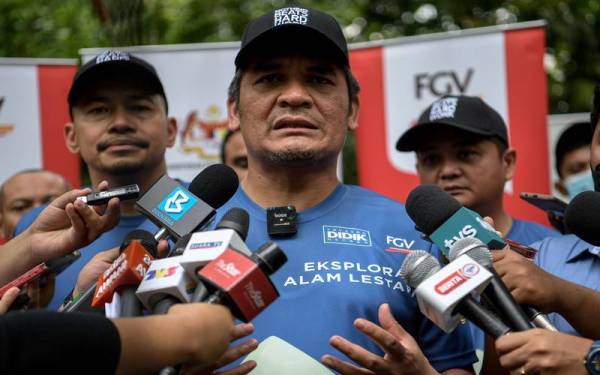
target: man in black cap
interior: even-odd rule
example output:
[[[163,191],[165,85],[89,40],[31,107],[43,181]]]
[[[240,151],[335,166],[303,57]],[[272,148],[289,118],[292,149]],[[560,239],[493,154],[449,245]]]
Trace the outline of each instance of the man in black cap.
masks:
[[[416,167],[420,182],[424,184],[436,184],[444,189],[464,206],[494,220],[495,226],[508,239],[528,245],[550,236],[557,236],[559,233],[533,222],[514,219],[503,208],[503,193],[505,184],[513,177],[517,155],[516,150],[509,147],[507,128],[500,114],[478,97],[461,96],[445,96],[431,104],[420,116],[415,126],[405,132],[398,140],[396,147],[401,152],[416,151]],[[482,332],[473,325],[476,350],[483,350],[484,342]]]
[[[82,66],[75,75],[68,97],[71,121],[65,125],[65,142],[70,151],[80,155],[88,168],[92,185],[97,186],[103,181],[107,181],[110,187],[139,184],[141,195],[158,179],[166,173],[165,151],[175,143],[177,128],[175,118],[168,118],[168,105],[162,84],[154,68],[147,62],[125,52],[114,50],[107,50]],[[52,309],[58,308],[75,285],[80,270],[92,257],[100,252],[119,246],[126,234],[140,225],[146,219],[135,210],[133,200],[120,203],[121,217],[118,225],[80,252],[82,257],[57,277],[54,295],[48,307]],[[36,215],[34,211],[22,219],[17,228],[17,232],[31,223]],[[98,263],[110,264],[118,251],[100,254],[106,258]],[[82,290],[75,290],[74,294],[81,292],[90,285],[81,285]]]
[[[341,28],[333,17],[315,10],[301,7],[287,7],[272,11],[252,21],[246,28],[236,60],[236,72],[230,86],[228,109],[231,130],[240,129],[248,151],[248,173],[233,198],[220,210],[220,214],[231,207],[240,207],[249,211],[250,221],[247,245],[254,249],[273,238],[286,252],[289,261],[271,277],[282,296],[253,321],[258,340],[275,335],[333,369],[342,373],[469,373],[474,357],[468,335],[463,326],[451,334],[445,334],[419,312],[415,299],[398,273],[402,261],[411,250],[431,247],[419,237],[401,204],[362,188],[340,184],[336,176],[337,160],[348,130],[356,129],[359,105],[358,95],[359,87],[349,67],[348,50]],[[254,355],[258,363],[284,364],[291,359],[283,355],[261,352],[261,345]],[[355,364],[338,359],[336,349],[349,356]],[[283,369],[272,369],[271,373],[282,373]]]

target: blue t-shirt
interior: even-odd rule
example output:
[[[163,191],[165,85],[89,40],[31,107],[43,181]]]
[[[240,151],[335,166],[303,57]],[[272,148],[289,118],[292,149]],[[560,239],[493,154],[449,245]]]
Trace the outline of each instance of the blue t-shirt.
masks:
[[[534,261],[539,267],[552,274],[563,279],[586,287],[600,292],[600,248],[594,246],[582,240],[573,234],[558,237],[548,238],[534,244],[531,246],[539,250]],[[549,319],[559,331],[575,335],[580,335],[563,317],[555,313],[549,314]]]
[[[217,222],[228,209],[235,207],[244,208],[250,214],[250,226],[246,243],[254,251],[267,241],[275,240],[288,257],[288,261],[271,277],[281,296],[253,321],[256,328],[254,336],[259,342],[273,335],[281,338],[318,360],[323,354],[341,355],[328,343],[331,336],[340,335],[376,354],[384,354],[376,344],[353,327],[353,321],[360,317],[378,323],[377,312],[380,304],[388,302],[393,313],[402,326],[415,338],[432,365],[439,371],[455,368],[470,367],[476,360],[467,326],[462,325],[450,334],[446,334],[420,312],[412,291],[397,273],[409,250],[422,249],[431,251],[431,245],[421,239],[407,215],[403,205],[368,190],[354,186],[339,185],[327,199],[316,206],[298,213],[298,233],[292,237],[271,239],[267,234],[266,211],[251,201],[241,188],[218,212]]]
[[[505,238],[519,243],[525,245],[529,245],[537,241],[539,241],[548,237],[555,237],[560,236],[560,233],[554,230],[539,224],[530,221],[518,220],[513,218],[513,223]],[[474,346],[476,350],[484,350],[485,336],[482,330],[475,325],[470,323]]]
[[[73,289],[76,283],[78,275],[84,265],[88,263],[93,256],[102,251],[108,250],[120,245],[127,234],[138,227],[146,220],[145,217],[140,215],[127,217],[121,216],[119,223],[109,231],[104,233],[90,245],[80,249],[81,257],[56,277],[54,293],[52,298],[47,308],[51,310],[57,310],[68,295]],[[22,232],[36,219],[39,214],[46,206],[40,206],[30,211],[23,216],[18,223],[15,230],[16,235]]]

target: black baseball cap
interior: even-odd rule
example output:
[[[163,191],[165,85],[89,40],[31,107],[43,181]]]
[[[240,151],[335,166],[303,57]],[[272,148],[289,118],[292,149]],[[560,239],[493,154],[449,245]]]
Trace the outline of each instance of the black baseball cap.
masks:
[[[349,65],[347,44],[339,24],[333,17],[323,12],[309,8],[295,6],[276,9],[253,20],[248,24],[242,37],[241,47],[235,59],[236,68],[242,67],[251,53],[256,51],[258,46],[268,46],[272,49],[276,50],[278,46],[292,46],[300,42],[306,44],[314,41],[323,42],[329,47],[327,51],[332,51],[340,63],[344,65]],[[308,38],[312,35],[313,39]]]
[[[461,95],[456,96],[452,95],[448,95],[439,99],[430,105],[420,116],[415,126],[404,132],[397,142],[396,147],[397,151],[416,151],[421,143],[422,138],[434,130],[436,125],[444,125],[456,128],[471,133],[488,137],[496,137],[508,145],[508,137],[506,125],[500,114],[491,107],[480,98],[476,97]]]
[[[115,50],[107,50],[91,59],[79,69],[74,77],[68,96],[69,110],[71,111],[73,107],[80,98],[83,93],[90,82],[95,82],[99,77],[103,78],[116,77],[143,85],[149,92],[159,94],[163,96],[168,112],[168,105],[163,86],[154,67],[146,61],[126,52]]]

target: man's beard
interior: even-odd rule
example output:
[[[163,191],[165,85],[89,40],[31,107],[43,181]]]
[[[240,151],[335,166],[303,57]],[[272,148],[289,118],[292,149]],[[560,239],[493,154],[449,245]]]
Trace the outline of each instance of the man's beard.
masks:
[[[143,161],[135,160],[136,161],[126,160],[111,163],[108,165],[104,165],[102,168],[104,172],[113,175],[118,176],[133,175],[138,173],[144,169],[144,165]]]
[[[285,151],[269,152],[267,156],[270,162],[276,165],[283,166],[307,166],[320,165],[324,162],[332,157],[331,152],[329,152],[310,150],[301,151],[295,150],[283,150]]]

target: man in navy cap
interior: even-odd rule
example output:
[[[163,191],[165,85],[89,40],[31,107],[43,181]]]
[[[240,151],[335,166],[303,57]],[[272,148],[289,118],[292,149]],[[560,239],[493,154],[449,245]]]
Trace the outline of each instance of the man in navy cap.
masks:
[[[272,11],[250,22],[244,33],[241,48],[235,60],[236,72],[229,89],[229,121],[231,130],[240,129],[248,150],[248,172],[235,195],[220,211],[225,212],[231,207],[242,207],[250,213],[250,228],[247,239],[249,247],[255,249],[267,240],[275,239],[287,255],[289,261],[271,277],[282,296],[254,320],[257,340],[276,336],[340,373],[469,373],[475,359],[468,334],[463,327],[447,335],[420,313],[412,292],[397,273],[407,253],[416,249],[429,249],[430,245],[420,238],[402,205],[368,190],[339,183],[336,173],[337,161],[348,131],[356,128],[359,108],[359,86],[350,69],[347,46],[341,29],[335,18],[316,10],[300,7],[287,7]],[[255,358],[263,358],[267,362],[284,364],[289,358],[271,353],[254,353]],[[273,214],[286,214],[286,226],[273,226]],[[350,357],[353,363],[340,360],[336,349]]]
[[[417,160],[416,167],[420,182],[424,184],[436,184],[445,190],[464,206],[484,216],[490,217],[494,220],[495,226],[508,239],[527,245],[551,236],[558,236],[559,233],[539,224],[514,218],[504,210],[503,195],[505,184],[512,179],[516,167],[517,153],[509,144],[507,128],[501,115],[479,97],[460,95],[449,95],[436,100],[422,112],[415,126],[406,131],[398,140],[396,147],[401,152],[415,151]],[[482,331],[472,324],[475,348],[482,353],[484,346],[484,336]]]
[[[103,181],[107,181],[110,187],[139,184],[141,195],[158,179],[166,173],[165,150],[175,144],[177,128],[175,119],[168,117],[168,105],[162,84],[153,66],[143,60],[128,53],[116,50],[107,50],[83,65],[76,74],[69,92],[68,99],[71,121],[65,125],[65,139],[68,150],[79,155],[87,165],[92,185],[97,186]],[[93,257],[101,252],[95,260],[99,266],[98,273],[118,255],[118,251],[103,252],[120,245],[126,234],[143,223],[145,218],[135,210],[133,200],[120,203],[121,217],[118,225],[80,252],[82,257],[57,277],[54,295],[48,307],[52,309],[58,308],[74,288],[81,268]],[[17,234],[31,223],[40,210],[36,210],[25,216],[17,226]],[[72,292],[75,296],[84,291],[89,285],[81,285]]]

